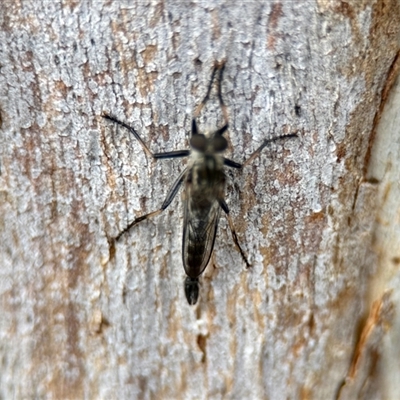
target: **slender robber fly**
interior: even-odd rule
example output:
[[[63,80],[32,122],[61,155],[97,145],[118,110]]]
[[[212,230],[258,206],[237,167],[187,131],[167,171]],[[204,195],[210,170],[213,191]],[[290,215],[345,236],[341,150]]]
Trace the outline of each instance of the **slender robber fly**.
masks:
[[[296,137],[296,134],[290,134],[265,140],[257,150],[242,164],[236,162],[222,156],[221,153],[226,150],[228,144],[223,135],[228,130],[228,115],[226,106],[223,101],[221,91],[221,85],[225,63],[214,66],[206,95],[195,111],[192,119],[190,143],[190,149],[159,153],[152,153],[135,130],[130,126],[110,115],[104,114],[103,117],[129,130],[138,141],[147,155],[154,159],[163,159],[180,158],[190,156],[189,164],[178,177],[168,192],[164,201],[159,209],[139,217],[134,220],[113,239],[118,241],[123,234],[142,221],[159,214],[169,206],[183,184],[184,188],[183,196],[184,212],[182,254],[183,264],[187,276],[185,282],[185,294],[189,304],[193,305],[197,302],[199,294],[199,278],[205,269],[210,259],[213,250],[220,214],[222,209],[226,215],[233,239],[247,268],[250,265],[239,243],[235,229],[228,206],[225,201],[225,187],[226,177],[224,171],[224,166],[240,169],[253,161],[268,144],[279,139]],[[217,94],[224,120],[224,126],[214,131],[202,133],[199,132],[196,120],[209,98],[216,76],[217,86]]]

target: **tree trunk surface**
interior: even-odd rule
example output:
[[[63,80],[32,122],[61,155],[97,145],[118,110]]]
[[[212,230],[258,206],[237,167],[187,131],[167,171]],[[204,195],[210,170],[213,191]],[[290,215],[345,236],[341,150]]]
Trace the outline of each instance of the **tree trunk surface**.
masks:
[[[400,398],[400,352],[400,149],[399,128],[400,86],[398,82],[400,11],[398,0],[217,2],[72,1],[66,2],[26,0],[2,3],[0,42],[0,113],[1,119],[0,174],[0,399],[19,399],[389,399]],[[165,212],[132,228],[115,244],[110,240],[138,216],[158,209],[187,160],[150,160],[129,131],[102,118],[103,113],[111,114],[133,126],[154,153],[187,148],[193,111],[205,95],[215,62],[226,62],[221,92],[229,114],[228,157],[242,163],[265,139],[297,132],[298,137],[272,143],[244,170],[229,170],[226,197],[240,242],[252,266],[247,269],[233,242],[225,216],[221,217],[214,253],[202,278],[198,305],[188,306],[183,290],[182,241],[183,209],[180,194]],[[214,92],[199,118],[200,130],[222,126],[221,112]]]

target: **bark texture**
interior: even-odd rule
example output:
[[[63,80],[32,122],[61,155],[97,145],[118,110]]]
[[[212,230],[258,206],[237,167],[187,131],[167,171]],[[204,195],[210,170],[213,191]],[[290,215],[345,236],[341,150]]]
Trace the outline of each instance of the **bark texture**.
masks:
[[[62,2],[28,0],[3,3],[0,18],[0,113],[1,117],[0,178],[0,398],[109,399],[390,399],[400,391],[398,373],[400,318],[396,306],[400,307],[399,196],[400,147],[398,130],[399,88],[397,81],[400,16],[398,0],[217,2],[72,1]],[[297,131],[300,137],[272,146],[242,172],[230,171],[227,198],[239,237],[253,267],[247,270],[233,244],[226,221],[222,217],[213,258],[203,277],[199,305],[189,307],[184,296],[181,254],[182,207],[177,200],[163,214],[134,228],[113,248],[108,241],[138,215],[157,209],[184,163],[177,161],[151,161],[128,132],[100,118],[105,111],[132,125],[154,152],[186,148],[192,111],[205,94],[214,61],[227,60],[222,90],[230,118],[228,157],[242,163],[265,138]],[[200,117],[201,127],[216,127],[222,119],[214,96]]]

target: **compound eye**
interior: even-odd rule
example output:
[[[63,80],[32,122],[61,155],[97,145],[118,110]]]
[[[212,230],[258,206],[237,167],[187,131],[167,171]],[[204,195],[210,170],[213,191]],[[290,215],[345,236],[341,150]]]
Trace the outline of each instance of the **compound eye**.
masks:
[[[212,145],[214,149],[214,151],[218,152],[222,152],[223,151],[227,148],[228,144],[226,139],[222,136],[217,136],[212,139]]]
[[[206,137],[202,134],[195,134],[191,137],[190,142],[190,144],[192,148],[201,152],[205,152],[206,150],[207,145],[207,141]]]

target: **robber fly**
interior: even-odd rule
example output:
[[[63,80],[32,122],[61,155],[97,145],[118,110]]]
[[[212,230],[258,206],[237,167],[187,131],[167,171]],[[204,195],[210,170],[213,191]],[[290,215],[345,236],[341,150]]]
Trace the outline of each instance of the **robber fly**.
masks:
[[[251,162],[270,142],[284,138],[296,137],[296,134],[290,134],[265,140],[257,150],[242,164],[236,162],[222,156],[221,153],[226,150],[228,144],[223,135],[228,130],[228,113],[221,94],[221,84],[225,64],[214,66],[206,95],[195,111],[192,119],[190,143],[190,149],[159,153],[152,153],[135,130],[130,126],[110,115],[103,114],[103,117],[128,129],[138,141],[147,155],[155,159],[166,159],[190,156],[189,164],[178,177],[168,192],[163,203],[159,209],[139,217],[134,220],[114,238],[116,240],[138,223],[159,214],[168,207],[178,192],[182,184],[184,184],[184,191],[183,195],[184,211],[183,237],[182,252],[183,265],[187,276],[185,282],[185,294],[189,304],[193,305],[197,302],[199,294],[199,278],[205,269],[209,261],[213,250],[220,214],[222,209],[226,215],[233,239],[247,267],[250,265],[238,241],[236,231],[225,200],[225,185],[226,179],[223,166],[240,169]],[[224,120],[224,125],[216,130],[203,133],[199,132],[196,120],[208,100],[216,75],[217,77],[217,94]]]

